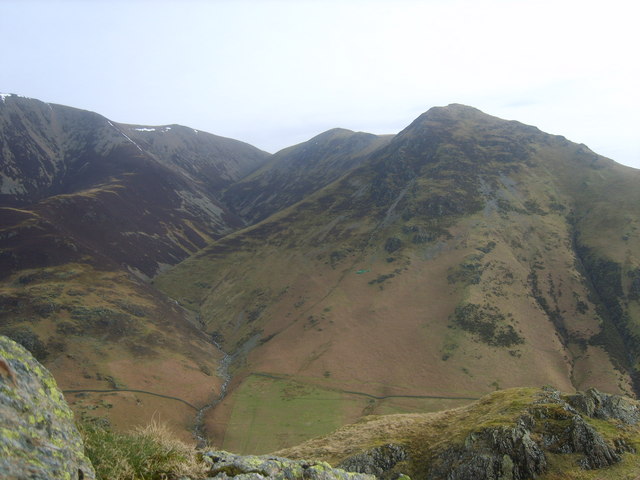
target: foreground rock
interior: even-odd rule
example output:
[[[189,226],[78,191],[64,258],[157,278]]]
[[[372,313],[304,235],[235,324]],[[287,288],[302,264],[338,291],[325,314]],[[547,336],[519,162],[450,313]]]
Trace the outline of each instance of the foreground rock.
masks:
[[[406,449],[400,445],[392,444],[386,444],[382,446],[373,448],[352,456],[342,462],[337,466],[348,471],[375,475],[378,478],[386,479],[391,477],[395,478],[400,474],[395,471],[395,467],[400,463],[409,459],[409,455]],[[389,474],[393,471],[393,474]]]
[[[0,479],[72,480],[95,479],[95,473],[89,461],[84,454],[82,441],[73,421],[73,415],[50,373],[35,360],[31,354],[22,347],[6,337],[0,336]]]
[[[210,472],[211,478],[222,480],[230,479],[239,480],[283,479],[290,480],[376,480],[374,475],[347,472],[341,469],[331,467],[328,463],[320,462],[310,462],[302,460],[294,460],[273,456],[241,456],[222,451],[211,451],[203,453],[203,460],[211,465]]]

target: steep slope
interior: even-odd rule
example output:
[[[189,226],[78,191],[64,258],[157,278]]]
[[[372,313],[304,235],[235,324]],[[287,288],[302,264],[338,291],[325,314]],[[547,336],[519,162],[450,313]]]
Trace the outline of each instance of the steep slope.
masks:
[[[134,425],[143,425],[158,417],[170,424],[179,437],[191,440],[197,410],[205,406],[218,396],[224,380],[216,375],[223,354],[192,324],[193,319],[180,308],[145,284],[123,271],[97,268],[87,263],[77,262],[50,267],[22,270],[4,279],[0,287],[0,332],[26,347],[52,372],[77,415],[105,416],[115,427],[127,429]]]
[[[187,257],[207,243],[245,224],[240,218],[227,211],[218,200],[220,190],[257,168],[269,155],[246,144],[178,126],[158,128],[118,125],[97,114],[11,95],[2,95],[0,103],[0,318],[0,332],[26,346],[51,369],[63,389],[78,391],[70,400],[78,412],[106,415],[119,427],[147,422],[156,412],[184,437],[190,439],[196,411],[218,396],[224,379],[216,376],[222,354],[196,326],[197,319],[151,288],[146,281],[160,270]],[[128,392],[110,393],[125,388]]]
[[[301,200],[308,195],[331,183],[362,162],[369,154],[387,144],[392,139],[391,135],[381,136],[341,129],[332,129],[317,136],[304,143],[287,148],[273,155],[267,163],[248,177],[230,186],[224,193],[223,200],[229,207],[252,224]]]
[[[5,96],[0,104],[0,150],[3,160],[0,175],[0,206],[27,209],[45,222],[55,225],[61,238],[69,237],[86,247],[147,276],[153,276],[163,264],[173,264],[205,245],[207,241],[232,231],[243,224],[242,220],[228,212],[216,198],[221,189],[249,173],[267,159],[268,155],[248,145],[179,126],[159,128],[124,126],[115,124],[98,114],[15,96]],[[20,264],[20,254],[14,251],[13,263]],[[9,218],[14,213],[4,211]]]
[[[118,146],[131,146],[181,175],[189,178],[191,182],[209,189],[215,193],[250,173],[266,161],[269,155],[245,143],[178,125],[159,126],[155,127],[115,123],[95,113],[14,95],[3,94],[0,98],[0,136],[3,160],[0,182],[2,204],[28,204],[44,197],[59,193],[67,193],[91,186],[118,172],[118,166],[106,161],[101,165],[101,158]]]
[[[166,166],[180,173],[193,183],[219,197],[222,189],[227,188],[265,163],[271,157],[264,152],[248,144],[232,139],[218,136],[179,125],[152,126],[117,124],[118,128],[147,153]]]
[[[620,166],[579,145],[519,123],[501,120],[469,107],[454,105],[431,109],[347,175],[295,205],[254,226],[221,239],[156,279],[156,285],[199,315],[228,352],[238,352],[232,393],[209,419],[225,448],[256,452],[296,443],[302,435],[317,435],[366,413],[386,413],[456,405],[498,388],[551,384],[566,391],[594,386],[610,392],[633,394],[637,343],[633,338],[640,323],[637,289],[640,248],[640,171]],[[325,399],[311,428],[308,419],[288,415],[295,400]],[[272,399],[263,406],[252,401],[259,392]],[[273,420],[245,420],[260,417],[261,408],[268,409]]]

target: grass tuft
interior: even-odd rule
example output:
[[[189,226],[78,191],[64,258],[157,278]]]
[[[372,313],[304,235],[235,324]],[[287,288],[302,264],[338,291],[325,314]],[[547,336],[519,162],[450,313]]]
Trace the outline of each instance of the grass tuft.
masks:
[[[167,426],[155,421],[144,427],[139,428],[127,433],[119,433],[88,419],[79,425],[85,446],[85,453],[92,463],[98,480],[162,480],[184,476],[204,477],[205,465],[197,459],[197,451],[192,447],[176,439]]]

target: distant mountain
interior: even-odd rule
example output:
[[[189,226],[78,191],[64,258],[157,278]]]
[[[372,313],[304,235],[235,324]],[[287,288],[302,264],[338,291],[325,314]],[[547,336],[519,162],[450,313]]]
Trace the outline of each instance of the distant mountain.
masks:
[[[148,127],[123,125],[112,122],[98,114],[15,96],[5,96],[0,104],[0,150],[2,154],[0,173],[0,205],[5,207],[0,213],[7,227],[15,216],[22,220],[26,214],[44,233],[43,245],[38,245],[30,227],[25,233],[19,224],[14,228],[10,259],[6,248],[0,262],[4,274],[25,266],[43,266],[43,255],[50,249],[50,237],[56,236],[72,250],[65,254],[53,252],[48,254],[52,262],[60,255],[68,261],[77,250],[113,261],[145,276],[152,277],[165,265],[175,264],[213,239],[230,232],[245,224],[240,218],[230,213],[218,200],[221,190],[257,168],[268,159],[268,154],[246,144],[180,126]],[[35,243],[32,248],[21,254],[22,245]]]
[[[317,136],[306,142],[285,149],[272,156],[269,161],[251,175],[232,185],[224,192],[223,201],[238,214],[252,223],[262,220],[274,213],[296,203],[317,190],[327,185],[361,163],[372,152],[391,142],[392,135],[380,136],[343,129],[332,129]]]
[[[257,452],[297,443],[305,433],[316,436],[364,414],[412,411],[455,405],[502,387],[553,385],[567,391],[595,386],[609,392],[638,393],[640,302],[640,172],[597,155],[585,147],[517,122],[501,120],[464,105],[430,109],[384,146],[374,150],[341,178],[259,223],[218,240],[156,279],[154,285],[200,315],[209,331],[230,352],[238,352],[232,393],[210,418],[210,424],[224,440],[224,448]],[[325,398],[318,406],[316,427],[292,420],[296,387],[301,389],[300,399]],[[271,422],[238,426],[239,418],[261,417],[263,407],[251,402],[256,395],[265,395]]]
[[[189,439],[196,411],[217,396],[223,381],[215,375],[222,354],[197,327],[197,319],[148,285],[147,281],[164,268],[179,262],[210,242],[246,224],[219,201],[222,189],[257,169],[270,155],[246,144],[177,125],[152,127],[118,124],[94,113],[11,95],[1,95],[0,108],[0,331],[26,346],[53,371],[64,390],[133,389],[151,392],[116,396],[85,392],[73,401],[79,414],[98,407],[119,427],[148,422],[156,410]],[[173,400],[152,394],[179,398]]]

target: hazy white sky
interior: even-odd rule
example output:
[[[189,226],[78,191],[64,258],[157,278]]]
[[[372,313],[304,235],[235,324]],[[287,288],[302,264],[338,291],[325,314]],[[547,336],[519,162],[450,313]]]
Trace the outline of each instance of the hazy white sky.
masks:
[[[619,162],[640,168],[640,35],[638,8],[632,0],[425,0],[421,1],[243,0],[179,1],[143,0],[0,0],[0,90],[94,111],[119,122],[155,125],[177,123],[245,141],[272,153],[334,127],[377,133],[396,133],[429,107],[462,102],[503,118],[519,120],[553,134],[561,134]]]

